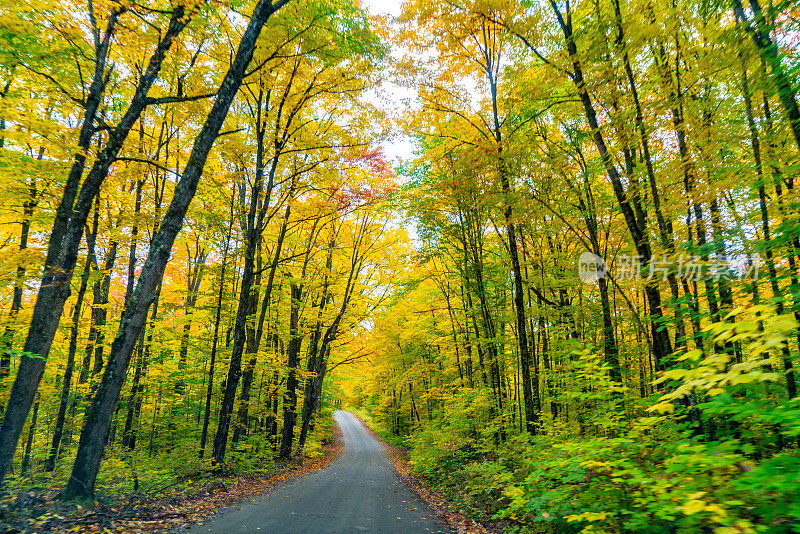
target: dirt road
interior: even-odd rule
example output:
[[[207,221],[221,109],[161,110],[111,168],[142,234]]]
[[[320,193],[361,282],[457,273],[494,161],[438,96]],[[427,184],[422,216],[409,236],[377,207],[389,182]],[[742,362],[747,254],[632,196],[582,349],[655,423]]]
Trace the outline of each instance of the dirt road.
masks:
[[[325,534],[376,533],[385,534],[452,533],[434,514],[398,477],[382,445],[348,412],[336,411],[335,418],[344,436],[344,452],[325,469],[286,483],[251,501],[223,511],[205,524],[196,526],[188,531],[193,534],[215,533],[222,534],[256,533],[271,534]]]

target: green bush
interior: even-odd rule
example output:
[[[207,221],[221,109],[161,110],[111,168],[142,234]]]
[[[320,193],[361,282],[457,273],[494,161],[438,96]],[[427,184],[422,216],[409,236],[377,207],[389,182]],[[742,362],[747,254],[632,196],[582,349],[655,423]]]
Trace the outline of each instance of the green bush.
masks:
[[[502,413],[489,418],[481,396],[469,390],[452,395],[445,406],[451,415],[428,422],[406,439],[415,471],[475,516],[502,520],[509,532],[681,534],[788,533],[800,531],[800,456],[796,445],[800,430],[800,399],[787,399],[782,379],[769,359],[798,327],[792,316],[775,316],[771,307],[752,307],[753,320],[711,325],[707,330],[710,340],[722,348],[726,342],[737,342],[745,349],[743,359],[726,350],[707,353],[697,350],[676,355],[674,367],[661,376],[662,395],[623,404],[619,385],[609,381],[607,367],[591,349],[573,352],[570,366],[561,378],[569,387],[558,399],[578,415],[579,424],[570,427],[544,426],[546,432],[531,438],[527,433],[508,432],[509,424]]]

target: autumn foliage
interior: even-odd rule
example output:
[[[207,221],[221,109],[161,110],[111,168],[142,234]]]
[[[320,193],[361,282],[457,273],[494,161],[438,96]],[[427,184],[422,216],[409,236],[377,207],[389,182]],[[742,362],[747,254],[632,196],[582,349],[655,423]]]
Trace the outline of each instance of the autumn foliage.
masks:
[[[146,493],[212,476],[269,470],[279,463],[320,455],[332,407],[356,408],[383,436],[408,449],[415,472],[461,509],[506,532],[786,533],[800,531],[800,415],[796,371],[800,349],[800,229],[797,184],[800,125],[797,2],[602,0],[591,1],[409,0],[396,20],[371,15],[356,1],[36,1],[0,4],[0,295],[0,481],[8,494],[39,487],[62,500],[112,500],[129,491]],[[416,149],[399,163],[385,156],[389,133],[412,140]],[[389,85],[411,91],[413,99],[380,99]]]
[[[4,190],[0,285],[5,288],[0,365],[3,429],[0,435],[0,474],[8,492],[39,484],[63,499],[120,498],[123,491],[152,492],[210,475],[272,470],[277,458],[316,457],[330,433],[331,388],[323,387],[328,370],[360,358],[346,347],[367,328],[369,314],[382,299],[408,241],[384,200],[396,191],[397,178],[377,146],[387,123],[364,93],[380,81],[380,68],[386,58],[383,23],[351,2],[261,2],[142,2],[34,3],[0,6],[0,177]]]

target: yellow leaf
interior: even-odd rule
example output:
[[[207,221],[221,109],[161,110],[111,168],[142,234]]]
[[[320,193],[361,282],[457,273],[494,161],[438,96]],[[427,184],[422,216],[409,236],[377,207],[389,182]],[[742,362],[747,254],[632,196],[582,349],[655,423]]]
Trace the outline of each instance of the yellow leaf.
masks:
[[[683,513],[686,515],[691,515],[697,513],[706,509],[706,503],[703,501],[694,499],[687,502],[683,507]]]
[[[673,413],[675,408],[674,404],[670,402],[663,402],[652,406],[646,409],[650,412],[655,411],[667,413]]]

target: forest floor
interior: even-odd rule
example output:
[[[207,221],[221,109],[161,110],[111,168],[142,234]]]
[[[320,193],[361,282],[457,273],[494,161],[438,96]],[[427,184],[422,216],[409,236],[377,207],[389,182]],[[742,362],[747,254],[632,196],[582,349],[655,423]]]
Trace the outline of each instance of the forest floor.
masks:
[[[111,504],[88,507],[56,500],[54,495],[38,494],[31,492],[8,495],[0,499],[0,534],[49,532],[54,533],[86,532],[111,533],[165,533],[177,527],[185,527],[195,524],[201,524],[206,518],[220,509],[265,493],[283,482],[324,468],[339,456],[343,448],[343,440],[338,426],[334,425],[334,435],[332,440],[324,446],[322,456],[316,459],[280,464],[272,472],[234,476],[220,476],[189,493],[178,494],[159,498],[147,493],[132,493]]]
[[[468,515],[455,504],[434,490],[414,473],[409,462],[408,450],[384,441],[369,425],[366,421],[355,414],[354,415],[374,437],[380,441],[390,457],[399,476],[427,505],[433,509],[439,518],[458,534],[498,534],[504,531],[504,525],[499,522],[485,524],[477,521]]]

